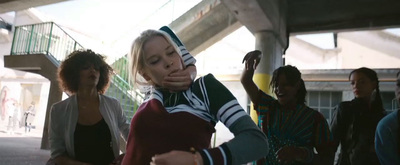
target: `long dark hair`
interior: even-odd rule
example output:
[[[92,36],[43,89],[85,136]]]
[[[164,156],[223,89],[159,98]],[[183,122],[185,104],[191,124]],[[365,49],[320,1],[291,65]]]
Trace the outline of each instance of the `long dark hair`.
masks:
[[[304,104],[305,102],[305,98],[307,93],[303,79],[301,77],[301,73],[295,66],[287,65],[286,66],[282,66],[275,70],[274,70],[272,79],[270,83],[270,85],[274,90],[277,86],[278,80],[279,80],[279,76],[283,74],[285,75],[287,80],[289,84],[293,86],[297,83],[299,82],[299,89],[297,92],[296,96],[297,100],[297,104]]]
[[[371,106],[373,111],[379,112],[384,111],[383,105],[380,92],[379,85],[379,80],[376,72],[370,68],[362,67],[352,71],[349,75],[349,81],[351,76],[351,75],[355,73],[362,73],[372,81],[374,81],[377,83],[375,91],[375,93],[373,93],[371,100]]]

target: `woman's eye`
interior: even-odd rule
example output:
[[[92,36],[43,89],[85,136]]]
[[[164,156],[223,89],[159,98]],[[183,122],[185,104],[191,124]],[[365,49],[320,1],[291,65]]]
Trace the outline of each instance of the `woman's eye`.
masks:
[[[172,52],[168,52],[167,55],[170,56],[174,54],[176,52],[174,51],[170,51]]]
[[[149,62],[152,66],[153,65],[157,64],[159,60],[157,59],[158,60],[153,60]]]
[[[153,58],[149,58],[146,63],[150,64],[151,65],[157,64],[160,60],[160,58],[158,57],[151,57]]]

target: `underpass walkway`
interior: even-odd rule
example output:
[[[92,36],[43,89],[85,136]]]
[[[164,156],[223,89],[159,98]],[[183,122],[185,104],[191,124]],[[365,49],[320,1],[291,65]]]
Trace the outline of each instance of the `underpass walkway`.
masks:
[[[7,132],[7,126],[0,126],[0,165],[45,165],[47,161],[50,157],[50,150],[44,150],[40,149],[42,134],[42,130],[35,129],[31,129],[31,132],[25,134],[25,128],[23,127],[16,129],[14,133]]]

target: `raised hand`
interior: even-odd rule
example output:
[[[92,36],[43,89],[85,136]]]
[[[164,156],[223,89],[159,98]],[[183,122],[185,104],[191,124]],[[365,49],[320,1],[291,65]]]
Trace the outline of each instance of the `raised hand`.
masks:
[[[245,69],[248,70],[255,70],[260,61],[262,54],[262,52],[258,50],[253,50],[255,51],[252,51],[246,54],[244,58],[243,59],[242,63],[246,62],[245,65],[246,66]]]

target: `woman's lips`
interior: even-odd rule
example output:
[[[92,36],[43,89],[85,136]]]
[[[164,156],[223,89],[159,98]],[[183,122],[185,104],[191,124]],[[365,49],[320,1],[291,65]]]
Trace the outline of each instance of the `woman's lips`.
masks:
[[[90,79],[94,79],[98,78],[94,75],[89,76]]]

